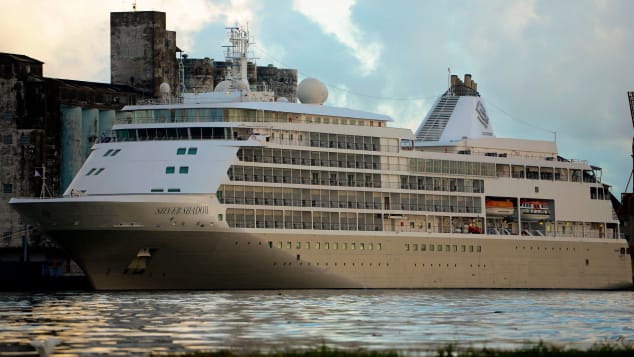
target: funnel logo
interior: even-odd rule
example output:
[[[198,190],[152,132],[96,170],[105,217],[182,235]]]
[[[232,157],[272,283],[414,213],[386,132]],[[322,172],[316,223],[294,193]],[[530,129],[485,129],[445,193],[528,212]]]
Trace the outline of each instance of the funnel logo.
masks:
[[[489,119],[487,115],[486,111],[484,107],[480,101],[478,101],[476,108],[477,115],[478,119],[483,125],[487,129],[489,124]]]

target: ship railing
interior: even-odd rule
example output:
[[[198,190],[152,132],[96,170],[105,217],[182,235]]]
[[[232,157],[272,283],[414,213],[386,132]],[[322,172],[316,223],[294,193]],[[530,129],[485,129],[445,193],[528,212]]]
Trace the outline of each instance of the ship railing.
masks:
[[[157,99],[153,98],[143,99],[137,100],[136,105],[156,105],[177,104],[182,104],[183,102],[183,98],[179,97],[173,97],[171,98],[165,98]]]

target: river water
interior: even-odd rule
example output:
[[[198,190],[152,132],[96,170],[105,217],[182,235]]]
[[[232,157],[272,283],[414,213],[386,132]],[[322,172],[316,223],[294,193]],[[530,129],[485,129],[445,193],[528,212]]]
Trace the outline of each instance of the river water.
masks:
[[[239,351],[273,351],[319,347],[323,345],[339,349],[394,350],[404,353],[423,352],[449,344],[467,347],[518,348],[541,341],[571,348],[586,348],[596,343],[634,343],[634,291],[466,290],[299,290],[294,291],[162,292],[73,292],[51,293],[0,293],[0,349],[16,345],[28,345],[32,340],[58,339],[54,355],[91,355],[95,354],[122,355],[228,349]]]

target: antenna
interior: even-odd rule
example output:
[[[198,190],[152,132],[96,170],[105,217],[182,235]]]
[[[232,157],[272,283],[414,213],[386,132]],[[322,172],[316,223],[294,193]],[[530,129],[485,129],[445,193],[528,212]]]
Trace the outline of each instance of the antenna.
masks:
[[[136,5],[137,7],[136,0],[133,0],[132,7],[133,11],[136,11]]]
[[[40,195],[40,199],[42,199],[48,197],[52,197],[52,195],[48,188],[46,184],[46,166],[42,166],[42,183]],[[36,174],[37,176],[37,172],[36,170]]]
[[[452,95],[451,90],[451,71],[449,66],[448,69],[448,91],[449,95]]]

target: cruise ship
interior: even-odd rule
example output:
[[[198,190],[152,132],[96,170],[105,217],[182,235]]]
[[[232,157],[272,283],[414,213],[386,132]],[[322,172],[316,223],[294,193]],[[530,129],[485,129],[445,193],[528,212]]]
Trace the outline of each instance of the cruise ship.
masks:
[[[58,242],[83,269],[97,290],[167,289],[460,288],[619,289],[632,288],[630,257],[610,200],[609,186],[601,182],[601,168],[558,155],[556,142],[497,138],[476,85],[469,74],[463,80],[453,75],[448,90],[439,97],[416,131],[389,126],[392,120],[386,115],[323,105],[328,95],[325,84],[308,77],[296,89],[301,104],[275,97],[271,91],[252,91],[245,77],[249,32],[231,27],[228,55],[232,70],[212,93],[187,94],[172,99],[167,85],[162,85],[163,99],[125,107],[109,137],[99,141],[61,198],[12,198],[10,203],[26,220]]]

